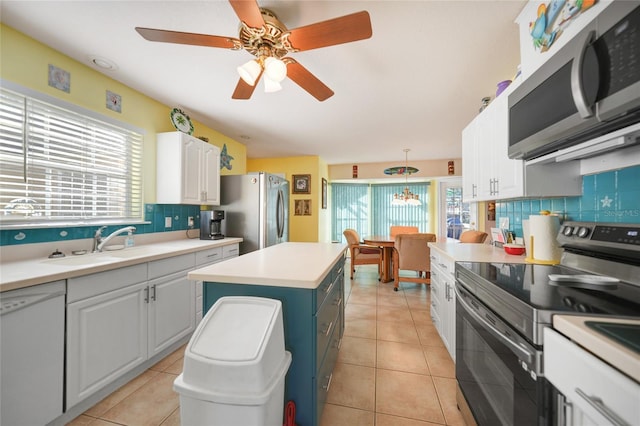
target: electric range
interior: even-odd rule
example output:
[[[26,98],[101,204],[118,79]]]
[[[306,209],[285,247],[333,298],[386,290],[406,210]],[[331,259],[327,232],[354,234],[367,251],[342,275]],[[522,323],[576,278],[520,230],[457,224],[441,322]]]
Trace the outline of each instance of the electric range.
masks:
[[[558,265],[468,262],[456,262],[456,379],[476,422],[481,425],[554,425],[557,420],[556,391],[544,377],[543,354],[545,328],[551,328],[554,314],[588,314],[596,317],[637,318],[640,314],[640,224],[576,222],[564,222],[557,236],[557,243],[563,247],[562,259]]]

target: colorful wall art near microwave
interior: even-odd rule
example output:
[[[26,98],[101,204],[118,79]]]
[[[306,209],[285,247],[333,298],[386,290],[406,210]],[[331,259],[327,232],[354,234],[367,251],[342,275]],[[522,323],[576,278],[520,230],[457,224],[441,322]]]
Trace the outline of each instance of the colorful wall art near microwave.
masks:
[[[547,51],[557,38],[561,35],[563,30],[581,13],[595,4],[598,0],[552,0],[546,4],[542,2],[537,9],[537,15],[534,21],[529,23],[530,32],[533,40],[534,47],[542,52]]]

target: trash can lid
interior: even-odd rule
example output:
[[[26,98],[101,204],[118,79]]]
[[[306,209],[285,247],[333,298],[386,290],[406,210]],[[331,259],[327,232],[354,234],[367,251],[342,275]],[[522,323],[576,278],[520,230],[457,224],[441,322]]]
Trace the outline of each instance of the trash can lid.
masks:
[[[190,352],[212,360],[224,362],[251,362],[259,359],[278,317],[282,303],[278,300],[254,297],[223,297],[216,302],[204,319],[199,328],[199,332],[191,344]]]

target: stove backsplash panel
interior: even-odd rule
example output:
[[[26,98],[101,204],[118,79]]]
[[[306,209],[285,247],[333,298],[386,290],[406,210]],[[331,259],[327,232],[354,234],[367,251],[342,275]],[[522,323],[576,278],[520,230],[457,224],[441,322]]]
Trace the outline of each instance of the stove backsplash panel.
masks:
[[[497,221],[505,217],[509,219],[509,229],[515,233],[516,237],[523,237],[522,220],[528,219],[529,215],[536,215],[542,210],[547,210],[558,213],[562,220],[587,221],[640,224],[640,165],[591,175],[583,175],[582,196],[576,197],[566,197],[512,200],[496,202],[496,217]]]

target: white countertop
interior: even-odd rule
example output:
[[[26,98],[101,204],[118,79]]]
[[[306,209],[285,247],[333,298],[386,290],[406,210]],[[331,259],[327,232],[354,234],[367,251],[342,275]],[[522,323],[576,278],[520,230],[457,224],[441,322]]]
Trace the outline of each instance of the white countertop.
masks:
[[[189,279],[224,283],[266,285],[270,286],[315,289],[337,261],[343,256],[347,248],[345,244],[329,243],[311,243],[289,242],[272,246],[193,271],[188,274]]]
[[[525,255],[509,255],[501,248],[497,248],[492,245],[487,244],[450,242],[435,242],[428,244],[430,248],[437,250],[457,261],[489,262],[502,263],[526,263],[525,259]]]
[[[609,364],[636,380],[640,383],[640,356],[636,353],[612,339],[586,325],[585,322],[589,321],[613,323],[618,324],[631,324],[640,327],[640,319],[629,319],[593,316],[554,315],[553,320],[553,326],[556,330]]]
[[[118,268],[179,255],[242,242],[242,238],[226,238],[219,240],[182,239],[135,246],[116,251],[107,251],[100,253],[91,253],[77,256],[69,255],[63,258],[51,259],[40,257],[33,259],[26,259],[0,263],[0,292],[31,286]]]

